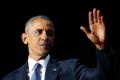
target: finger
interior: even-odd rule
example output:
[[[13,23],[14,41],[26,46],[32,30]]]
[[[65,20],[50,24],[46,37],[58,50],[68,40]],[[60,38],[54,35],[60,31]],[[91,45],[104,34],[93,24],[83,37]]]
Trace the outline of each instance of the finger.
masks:
[[[99,17],[101,18],[101,23],[104,27],[105,26],[103,18],[103,16]]]
[[[95,7],[93,10],[93,20],[95,24],[97,21],[97,12]]]
[[[90,33],[87,28],[86,28],[82,26],[80,28],[86,35],[90,34]]]
[[[89,29],[92,30],[93,20],[92,16],[92,12],[90,11],[88,15],[89,17]]]
[[[100,17],[101,23],[105,22],[103,20],[103,16]]]
[[[88,16],[89,20],[89,26],[93,24],[92,13],[93,12],[89,12]]]
[[[97,10],[97,20],[100,24],[101,22],[100,10]]]

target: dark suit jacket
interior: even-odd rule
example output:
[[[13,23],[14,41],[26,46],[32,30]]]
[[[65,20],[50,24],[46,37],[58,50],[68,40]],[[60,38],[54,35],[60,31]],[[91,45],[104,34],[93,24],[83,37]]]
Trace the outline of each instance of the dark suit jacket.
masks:
[[[45,80],[112,80],[111,77],[112,76],[111,73],[110,64],[108,58],[108,54],[110,54],[110,51],[104,50],[97,51],[99,50],[96,51],[97,63],[97,67],[95,68],[89,68],[80,63],[81,62],[77,59],[72,59],[62,60],[64,61],[57,60],[51,57],[47,66],[45,77]],[[28,63],[25,63],[23,66],[16,70],[12,72],[5,76],[2,80],[29,80],[28,75],[27,77],[28,71]]]

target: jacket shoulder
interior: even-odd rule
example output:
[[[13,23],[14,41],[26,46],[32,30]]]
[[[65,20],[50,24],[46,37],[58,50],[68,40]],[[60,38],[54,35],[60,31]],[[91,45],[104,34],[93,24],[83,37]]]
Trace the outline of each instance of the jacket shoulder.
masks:
[[[72,68],[73,69],[76,65],[78,62],[80,65],[80,60],[79,59],[69,58],[71,59],[58,60],[59,65],[63,68],[67,68],[65,67],[69,68]]]
[[[25,69],[26,69],[27,63],[26,63],[21,66],[12,71],[8,73],[2,77],[2,80],[14,80],[17,74]]]
[[[2,80],[14,80],[15,75],[17,74],[17,70],[13,70],[15,71],[10,72],[4,76],[3,75]]]

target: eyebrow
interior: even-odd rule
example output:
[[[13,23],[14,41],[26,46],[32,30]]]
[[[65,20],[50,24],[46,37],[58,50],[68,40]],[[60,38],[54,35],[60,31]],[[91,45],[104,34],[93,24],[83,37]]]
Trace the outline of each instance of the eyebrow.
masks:
[[[54,34],[54,30],[50,29],[46,29],[48,30],[45,30],[48,35],[53,35]],[[44,29],[37,29],[33,31],[36,32],[36,31],[40,33],[42,33]]]

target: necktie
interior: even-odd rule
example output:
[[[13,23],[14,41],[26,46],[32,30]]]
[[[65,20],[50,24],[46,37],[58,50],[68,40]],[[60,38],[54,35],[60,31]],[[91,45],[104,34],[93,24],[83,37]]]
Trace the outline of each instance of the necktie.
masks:
[[[36,63],[34,67],[34,71],[32,75],[31,80],[41,80],[41,76],[40,75],[41,71],[40,70],[42,66],[40,65],[42,64]]]

